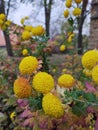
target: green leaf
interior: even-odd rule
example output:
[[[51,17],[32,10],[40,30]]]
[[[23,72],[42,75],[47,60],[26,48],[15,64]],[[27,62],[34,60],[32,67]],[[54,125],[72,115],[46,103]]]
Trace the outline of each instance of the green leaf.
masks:
[[[31,106],[34,110],[38,109],[41,109],[42,107],[42,97],[44,96],[40,95],[36,97],[31,97],[29,98],[29,102],[30,108]]]
[[[68,20],[68,23],[72,26],[74,23],[74,21],[72,17],[71,16]]]
[[[88,92],[87,94],[86,92],[84,96],[87,101],[91,102],[95,102],[96,98],[95,94],[91,93]]]
[[[85,115],[86,113],[86,109],[88,106],[88,104],[80,102],[77,102],[76,104],[72,106],[72,112],[78,116]]]

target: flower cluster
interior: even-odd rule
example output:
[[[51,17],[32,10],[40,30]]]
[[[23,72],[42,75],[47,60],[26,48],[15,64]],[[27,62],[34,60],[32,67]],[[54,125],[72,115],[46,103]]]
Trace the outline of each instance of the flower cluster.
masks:
[[[41,36],[45,34],[45,29],[40,25],[34,27],[34,26],[29,25],[25,25],[25,20],[29,19],[27,18],[29,17],[26,17],[21,19],[21,23],[23,26],[24,31],[22,32],[22,36],[21,37],[23,41],[31,39],[33,36]]]
[[[73,16],[75,16],[76,17],[81,15],[81,8],[77,5],[80,4],[81,4],[82,0],[73,0],[75,1],[70,0],[66,0],[65,6],[68,8],[71,8],[73,3],[74,5],[76,2],[77,7],[74,7],[74,10],[72,7],[73,10],[73,14],[72,12]],[[64,12],[64,17],[67,18],[68,18],[69,15],[71,15],[71,12],[70,14],[69,9],[66,9]]]
[[[98,64],[97,66],[98,60],[98,50],[94,49],[95,50],[90,50],[84,53],[84,55],[82,57],[82,64],[85,69],[84,68],[84,73],[89,76],[92,76],[93,81],[97,84],[98,84]]]
[[[0,15],[0,27],[2,30],[6,30],[6,28],[10,26],[11,22],[10,20],[6,20],[6,15],[2,13]]]
[[[57,95],[53,94],[55,90],[55,82],[53,76],[45,72],[38,72],[34,74],[32,81],[32,85],[30,85],[29,80],[26,78],[20,76],[19,78],[15,80],[13,88],[14,94],[15,94],[17,98],[28,98],[32,96],[33,95],[33,91],[37,91],[35,92],[39,93],[43,94],[42,103],[42,108],[46,115],[47,115],[58,118],[64,115],[64,110],[62,102],[58,97]],[[21,61],[19,65],[19,69],[20,73],[24,76],[28,74],[29,75],[31,75],[36,69],[37,71],[38,62],[36,58],[32,56],[25,56]],[[62,74],[58,79],[58,85],[61,87],[65,87],[63,88],[69,89],[74,86],[74,79],[71,75],[67,74]]]

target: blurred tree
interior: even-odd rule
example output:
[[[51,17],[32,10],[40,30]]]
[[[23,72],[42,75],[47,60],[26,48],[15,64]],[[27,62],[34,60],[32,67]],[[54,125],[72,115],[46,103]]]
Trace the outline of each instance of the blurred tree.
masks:
[[[13,56],[13,53],[11,44],[9,34],[8,35],[7,31],[3,31],[5,40],[6,41],[6,45],[7,53],[9,56]],[[4,0],[0,0],[0,13],[4,13],[5,15],[5,4]],[[9,11],[10,5],[11,0],[9,0],[8,3],[9,4],[8,7],[7,16]]]
[[[81,15],[79,20],[78,18],[78,47],[79,51],[78,49],[78,54],[82,54],[83,52],[83,41],[82,34],[83,26],[86,16],[87,18],[88,12],[87,10],[88,0],[83,0],[82,9]]]

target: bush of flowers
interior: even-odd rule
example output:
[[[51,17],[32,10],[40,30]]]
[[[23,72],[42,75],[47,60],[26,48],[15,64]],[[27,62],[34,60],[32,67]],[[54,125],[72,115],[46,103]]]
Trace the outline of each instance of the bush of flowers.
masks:
[[[53,61],[49,63],[48,57],[51,51],[51,47],[48,43],[49,39],[45,34],[45,30],[42,26],[38,26],[34,27],[30,25],[25,25],[25,21],[29,18],[25,17],[21,21],[23,28],[22,32],[20,32],[20,36],[21,50],[21,57],[12,62],[12,66],[4,61],[0,63],[8,65],[2,68],[1,67],[0,82],[1,80],[0,93],[0,97],[1,101],[0,106],[0,129],[12,130],[73,130],[98,130],[98,86],[97,88],[98,82],[98,49],[90,50],[86,51],[82,56],[78,56],[76,50],[72,50],[67,54],[65,56],[64,63],[61,63],[60,66],[53,65]],[[67,38],[68,38],[66,43],[61,45],[59,49],[63,52],[66,48],[66,45],[73,45],[73,40],[74,35],[73,31],[70,31]],[[0,13],[0,26],[3,30],[3,24],[4,26],[6,21],[4,15]],[[81,10],[79,8],[75,8],[72,15],[76,16],[80,15]],[[66,7],[70,8],[73,0],[66,0]],[[64,16],[68,17],[69,13],[68,10],[64,11]],[[81,0],[75,0],[76,4],[81,4]],[[28,48],[27,44],[28,41],[30,43]],[[31,45],[33,45],[33,51]]]

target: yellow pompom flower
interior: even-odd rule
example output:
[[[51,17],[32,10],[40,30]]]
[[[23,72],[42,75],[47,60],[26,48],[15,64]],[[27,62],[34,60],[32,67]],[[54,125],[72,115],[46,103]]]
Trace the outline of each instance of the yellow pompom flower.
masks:
[[[19,65],[19,69],[20,73],[24,75],[27,74],[31,74],[37,69],[38,65],[38,59],[37,61],[36,57],[31,56],[27,56],[23,58]]]
[[[83,71],[84,74],[89,77],[92,76],[92,70],[86,69],[86,67]]]
[[[96,65],[97,62],[98,64],[98,51],[96,50],[90,50],[86,52],[85,52],[83,56],[82,57],[82,64],[84,68],[91,69]]]
[[[13,90],[15,94],[18,98],[26,98],[30,97],[32,92],[32,88],[29,84],[28,80],[26,78],[20,77],[19,78],[15,80]]]
[[[39,36],[44,34],[45,32],[44,28],[41,26],[35,26],[37,27],[33,27],[32,30],[32,35],[35,36]]]
[[[64,16],[66,19],[69,15],[69,10],[67,8],[64,12]]]
[[[75,8],[73,11],[73,15],[75,16],[79,16],[81,13],[81,9],[79,8]]]
[[[83,0],[75,0],[75,3],[80,4],[82,1]]]
[[[93,68],[92,73],[92,78],[95,83],[98,84],[98,65],[97,65]]]
[[[0,15],[0,20],[4,20],[3,21],[6,19],[6,15],[2,13]]]
[[[67,8],[70,8],[72,5],[72,0],[66,0],[66,3],[65,4]]]
[[[31,32],[33,27],[28,25],[24,27],[25,30]]]
[[[61,87],[69,88],[73,87],[73,86],[75,82],[74,78],[69,74],[65,74],[61,75],[58,79],[58,85]]]
[[[28,50],[27,49],[23,49],[22,54],[24,56],[28,55]]]
[[[45,114],[49,115],[53,117],[60,118],[62,115],[63,117],[64,111],[61,101],[58,99],[60,98],[58,98],[51,93],[49,93],[47,94],[43,97],[42,103],[42,107],[45,113]]]
[[[29,31],[24,31],[22,34],[22,39],[25,40],[29,40],[31,37],[31,35]]]
[[[54,87],[54,81],[53,77],[49,74],[45,72],[38,72],[34,77],[32,83],[33,88],[37,91],[45,94],[51,91]]]
[[[65,51],[66,47],[65,45],[61,45],[60,47],[60,51],[63,51],[61,52]]]
[[[6,26],[10,26],[11,22],[10,20],[7,20],[5,23]]]

